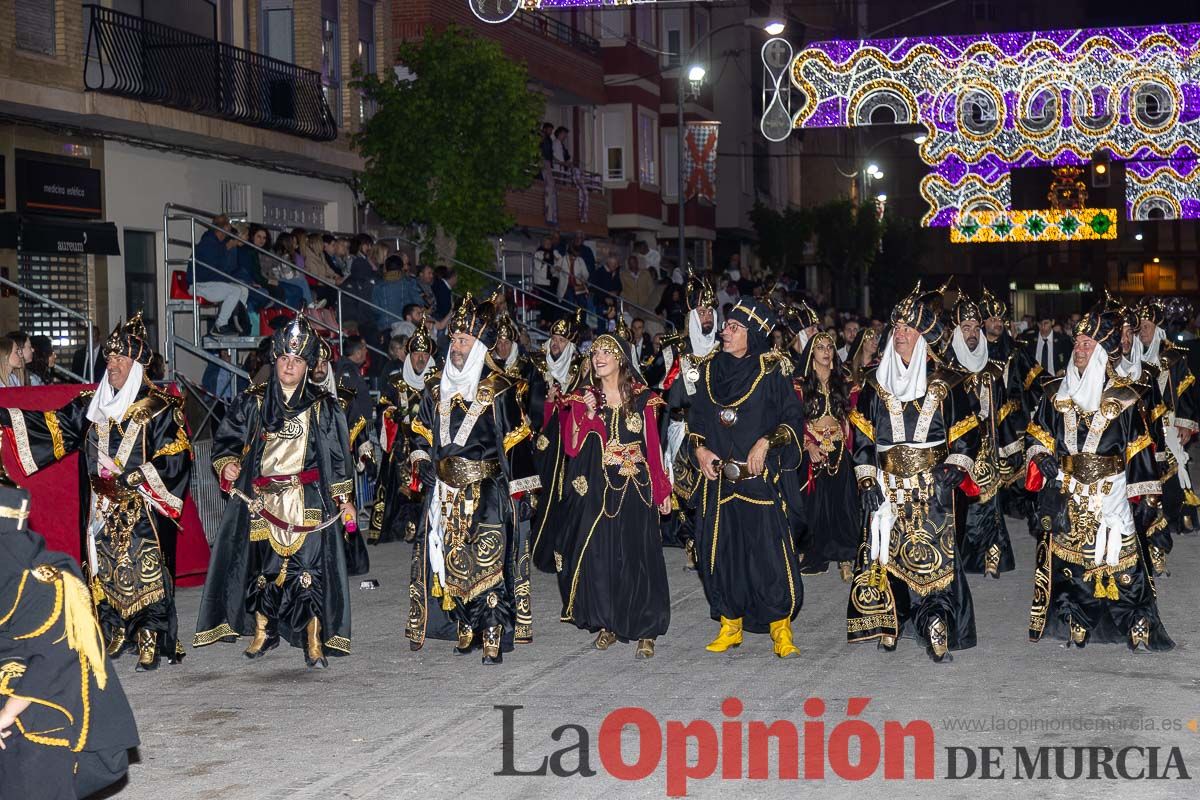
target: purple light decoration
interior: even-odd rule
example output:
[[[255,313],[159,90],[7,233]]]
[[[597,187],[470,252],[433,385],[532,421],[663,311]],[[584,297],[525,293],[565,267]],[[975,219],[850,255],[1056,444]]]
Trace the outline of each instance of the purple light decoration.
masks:
[[[897,100],[877,94],[880,79],[905,86],[913,121],[923,123],[931,133],[920,153],[944,186],[926,224],[949,225],[958,209],[940,206],[962,185],[962,199],[980,199],[980,186],[999,187],[1015,168],[1089,164],[1093,151],[1106,149],[1116,161],[1126,161],[1129,213],[1136,198],[1147,193],[1171,198],[1175,209],[1183,218],[1200,218],[1200,185],[1200,152],[1200,72],[1188,67],[1200,61],[1200,23],[1133,27],[816,42],[796,56],[792,71],[794,83],[805,92],[809,106],[800,110],[798,127],[846,127],[862,123],[874,105],[853,107],[865,98],[894,107]],[[1002,106],[1003,122],[988,130],[986,116],[975,118],[980,130],[973,135],[960,127],[962,89],[974,80],[983,82]],[[1034,78],[1046,79],[1059,108],[1059,126],[1039,138],[1032,133],[1038,119],[1021,107],[1022,92]],[[1134,98],[1133,91],[1146,92],[1146,75],[1155,81],[1148,89],[1163,92],[1176,116],[1166,124],[1153,118],[1144,95]],[[1097,134],[1076,117],[1080,91],[1094,107],[1116,117]],[[1064,68],[1048,66],[1047,57]]]

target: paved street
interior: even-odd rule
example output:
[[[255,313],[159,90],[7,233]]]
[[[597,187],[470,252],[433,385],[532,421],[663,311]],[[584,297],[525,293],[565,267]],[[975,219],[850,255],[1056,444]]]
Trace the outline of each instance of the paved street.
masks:
[[[1160,608],[1178,648],[1164,655],[1132,654],[1118,645],[1069,651],[1050,641],[1035,646],[1025,641],[1033,543],[1020,523],[1010,520],[1020,568],[998,580],[972,579],[981,643],[948,666],[934,666],[911,640],[889,656],[870,646],[848,647],[844,637],[845,588],[834,573],[805,578],[805,604],[796,626],[802,658],[781,662],[772,655],[768,636],[753,636],[737,651],[718,657],[702,649],[714,632],[695,574],[683,572],[681,550],[667,550],[673,597],[672,627],[650,662],[634,661],[630,644],[601,653],[590,649],[591,636],[557,621],[557,591],[549,575],[535,578],[535,643],[508,656],[501,667],[483,668],[477,656],[454,657],[447,642],[430,641],[420,653],[411,653],[401,631],[407,603],[408,545],[392,544],[371,549],[379,590],[354,592],[354,656],[334,660],[326,672],[306,672],[299,650],[279,649],[254,664],[241,658],[242,645],[219,645],[191,653],[183,665],[136,676],[129,656],[118,665],[139,721],[143,745],[119,800],[370,798],[484,796],[492,798],[565,797],[666,797],[664,766],[639,783],[609,778],[597,753],[601,719],[618,706],[641,705],[664,721],[704,719],[720,727],[722,699],[734,695],[745,703],[742,720],[806,720],[801,703],[812,696],[826,701],[826,735],[845,719],[847,696],[872,698],[862,717],[882,732],[884,720],[929,720],[936,736],[936,780],[903,785],[883,779],[883,768],[857,784],[828,775],[826,781],[779,781],[773,759],[770,781],[708,779],[689,783],[689,797],[791,797],[803,790],[825,797],[891,798],[908,789],[939,797],[1011,797],[1019,791],[1059,797],[1196,797],[1194,781],[1012,781],[1014,745],[1179,746],[1189,775],[1200,773],[1200,732],[1095,730],[1095,726],[1179,720],[1181,726],[1200,715],[1200,631],[1195,610],[1200,603],[1200,537],[1177,539],[1172,576],[1159,582]],[[493,777],[502,766],[499,704],[523,705],[516,717],[515,767],[529,771],[545,756],[576,741],[572,732],[559,744],[550,738],[555,727],[573,722],[588,729],[592,777]],[[1005,746],[1006,780],[945,780],[947,746]],[[945,727],[958,717],[990,723],[1055,725],[1055,730],[962,733]],[[199,590],[180,591],[181,627],[191,639]],[[637,751],[625,747],[626,762],[633,763]]]

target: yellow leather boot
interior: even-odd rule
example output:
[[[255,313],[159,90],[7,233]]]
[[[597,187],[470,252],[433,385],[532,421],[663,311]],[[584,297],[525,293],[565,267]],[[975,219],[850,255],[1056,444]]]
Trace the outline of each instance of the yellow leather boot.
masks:
[[[731,619],[721,616],[720,621],[721,627],[716,638],[705,647],[710,652],[719,653],[738,646],[743,642],[742,618]]]
[[[781,658],[788,658],[800,655],[800,650],[793,644],[790,620],[786,618],[770,623],[770,635],[774,644],[774,653]]]

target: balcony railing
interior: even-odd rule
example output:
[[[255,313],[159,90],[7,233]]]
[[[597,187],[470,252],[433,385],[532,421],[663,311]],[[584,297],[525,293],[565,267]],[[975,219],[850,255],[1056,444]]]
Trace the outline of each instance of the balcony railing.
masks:
[[[576,48],[593,55],[598,55],[600,51],[600,43],[594,38],[576,29],[569,25],[540,12],[525,12],[517,15],[514,20],[520,26],[534,31],[547,38],[565,45]]]
[[[86,5],[88,28],[85,86],[89,90],[117,95],[320,141],[336,139],[338,126],[323,97],[320,74],[280,60],[97,5]]]

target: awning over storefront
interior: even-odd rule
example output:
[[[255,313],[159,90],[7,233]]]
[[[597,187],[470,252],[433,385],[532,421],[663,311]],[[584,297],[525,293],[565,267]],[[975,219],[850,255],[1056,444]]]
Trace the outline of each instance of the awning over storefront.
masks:
[[[9,212],[0,214],[0,249],[18,249],[25,253],[91,255],[120,255],[116,225],[108,222],[93,222]]]

